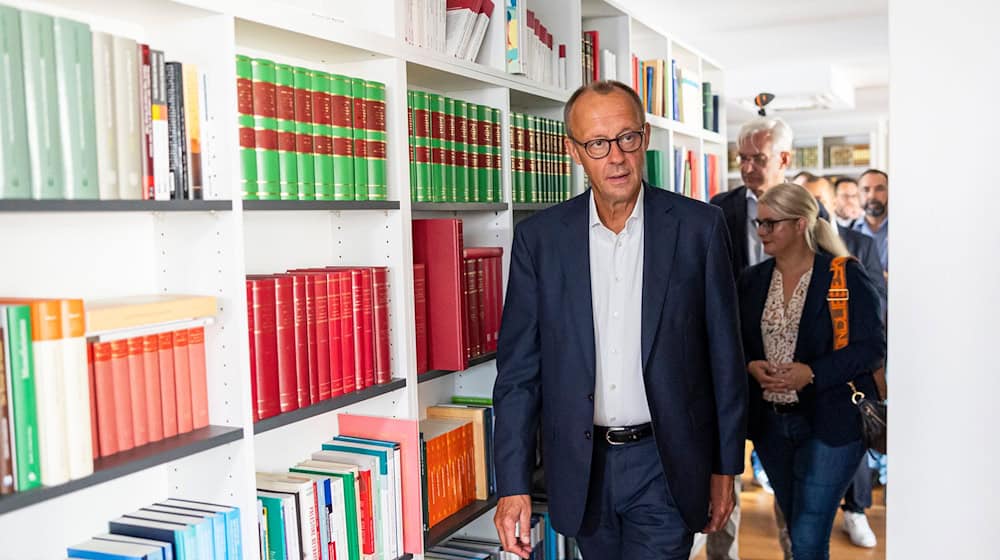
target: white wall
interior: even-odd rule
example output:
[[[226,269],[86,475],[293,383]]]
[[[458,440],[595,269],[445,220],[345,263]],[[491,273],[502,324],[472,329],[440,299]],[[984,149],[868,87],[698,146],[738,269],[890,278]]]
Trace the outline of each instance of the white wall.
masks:
[[[892,203],[889,362],[891,414],[889,447],[890,465],[888,499],[888,559],[1000,558],[1000,508],[996,502],[1000,494],[1000,362],[998,348],[1000,234],[995,217],[1000,201],[996,178],[1000,113],[994,97],[1000,88],[997,70],[1000,47],[994,28],[1000,12],[995,2],[970,0],[934,1],[890,0],[890,134]],[[940,86],[937,102],[932,96]]]

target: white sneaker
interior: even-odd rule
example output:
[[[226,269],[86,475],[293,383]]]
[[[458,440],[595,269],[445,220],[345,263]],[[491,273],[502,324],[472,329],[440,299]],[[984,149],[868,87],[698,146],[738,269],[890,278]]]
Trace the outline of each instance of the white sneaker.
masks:
[[[842,530],[847,533],[852,543],[856,546],[866,548],[874,548],[877,543],[877,538],[870,526],[865,513],[857,513],[844,511],[843,514],[843,523]]]

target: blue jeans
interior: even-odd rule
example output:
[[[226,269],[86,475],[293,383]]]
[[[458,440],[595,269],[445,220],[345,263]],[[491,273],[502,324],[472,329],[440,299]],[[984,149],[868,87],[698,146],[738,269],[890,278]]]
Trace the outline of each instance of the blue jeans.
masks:
[[[861,439],[836,448],[826,444],[814,437],[808,419],[796,413],[779,413],[766,406],[760,433],[754,444],[769,478],[779,505],[785,515],[792,543],[794,560],[828,560],[830,535],[838,507],[848,485],[857,469],[865,450]]]

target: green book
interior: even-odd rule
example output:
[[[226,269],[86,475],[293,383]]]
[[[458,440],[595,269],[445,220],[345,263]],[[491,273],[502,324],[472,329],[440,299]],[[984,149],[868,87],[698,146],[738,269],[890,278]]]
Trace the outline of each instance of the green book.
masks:
[[[36,199],[59,199],[63,197],[63,157],[60,141],[59,109],[58,105],[54,34],[54,22],[52,17],[29,11],[21,11],[22,57],[29,160],[31,168],[32,197]]]
[[[414,129],[414,97],[415,93],[411,90],[407,90],[407,118],[408,126],[409,178],[410,196],[412,201],[417,201],[417,176]]]
[[[564,123],[560,123],[558,131],[560,138],[560,145],[562,177],[562,200],[567,200],[571,197],[572,191],[572,173],[573,161],[565,146],[566,128]]]
[[[337,477],[343,480],[345,504],[345,515],[347,522],[347,532],[349,560],[361,560],[361,544],[359,539],[360,529],[360,520],[358,516],[359,508],[355,475],[350,472],[340,472],[334,469],[329,469],[307,466],[296,466],[289,469],[289,472]]]
[[[539,162],[539,184],[540,196],[543,202],[548,203],[552,203],[552,192],[550,180],[549,155],[549,133],[548,128],[549,124],[549,120],[544,118],[537,117],[538,133],[538,150],[537,150]]]
[[[0,136],[0,199],[16,198],[21,199],[31,198],[32,191],[31,170],[29,162],[26,113],[24,91],[24,76],[22,63],[20,14],[16,9],[0,5],[0,77],[0,106],[10,110],[0,110],[0,128],[3,132]]]
[[[360,78],[351,78],[351,94],[353,99],[352,132],[354,143],[354,200],[368,200],[368,158],[366,138],[367,122],[366,100],[367,93],[365,80]]]
[[[478,105],[468,102],[466,118],[467,136],[466,142],[468,171],[467,188],[469,201],[478,201],[478,197],[480,181],[480,176],[479,172],[480,164],[478,147],[480,142],[480,128],[478,118]]]
[[[712,130],[714,116],[712,91],[710,82],[702,82],[703,126],[704,130]]]
[[[478,191],[475,201],[480,202],[488,202],[493,188],[492,181],[492,127],[490,122],[491,116],[491,109],[483,105],[477,105],[477,112],[478,127],[480,132],[477,152],[479,163],[478,173],[479,177]]]
[[[295,90],[294,67],[284,64],[277,64],[275,68],[276,84],[276,122],[278,137],[279,179],[280,196],[281,200],[298,200],[298,171],[296,139]]]
[[[266,550],[267,560],[288,560],[286,547],[285,522],[283,507],[283,499],[276,496],[258,495],[257,499],[262,504],[266,521],[265,529],[267,537]]]
[[[365,81],[366,132],[367,150],[366,156],[367,164],[367,192],[369,200],[387,200],[386,147],[387,138],[386,131],[386,93],[385,84],[374,81]]]
[[[431,161],[431,146],[430,129],[431,125],[430,106],[430,97],[428,93],[421,91],[413,91],[414,147],[415,166],[416,176],[416,197],[413,201],[422,202],[433,202],[433,167]]]
[[[522,190],[523,188],[523,152],[522,148],[523,136],[521,127],[522,115],[519,113],[510,112],[509,115],[509,130],[511,162],[511,189],[513,201],[519,203],[524,201]]]
[[[663,177],[662,160],[662,153],[658,150],[647,150],[646,155],[646,181],[652,186],[661,188],[665,187],[662,182]]]
[[[458,197],[456,178],[457,173],[456,164],[455,142],[456,134],[456,99],[449,97],[445,97],[444,121],[445,125],[443,147],[445,166],[445,194],[447,202],[462,202]]]
[[[54,25],[58,94],[58,102],[62,127],[61,135],[63,159],[63,196],[68,199],[98,199],[98,180],[96,142],[96,129],[92,37],[89,25],[63,18],[54,18]]]
[[[457,404],[479,406],[493,406],[493,401],[491,397],[461,396],[458,395],[452,396],[451,400],[452,404]]]
[[[330,75],[329,91],[332,111],[332,124],[333,192],[333,200],[353,200],[355,196],[355,176],[356,170],[355,159],[357,155],[353,127],[355,106],[352,91],[352,82],[350,78],[340,75]]]
[[[241,187],[243,199],[248,200],[257,200],[257,156],[256,152],[253,83],[253,66],[250,57],[237,54],[236,59],[237,87],[237,101],[241,172]]]
[[[446,178],[446,171],[444,154],[445,124],[445,116],[446,104],[444,96],[436,94],[428,94],[430,119],[431,126],[429,131],[430,141],[432,199],[435,202],[448,202]]]
[[[313,114],[313,71],[300,67],[294,67],[295,108],[296,160],[298,174],[298,186],[297,191],[299,200],[315,200],[315,177]]]
[[[468,128],[466,123],[468,111],[468,102],[461,100],[455,100],[454,115],[454,142],[455,164],[454,186],[456,202],[470,202],[468,186],[469,171],[468,144]]]
[[[257,199],[262,200],[280,200],[280,161],[278,149],[278,134],[276,113],[277,109],[276,90],[276,69],[274,61],[258,58],[251,60],[252,67],[257,179]]]
[[[6,359],[7,384],[11,410],[9,415],[13,432],[12,438],[16,478],[15,483],[16,490],[23,491],[41,486],[41,463],[39,453],[38,424],[34,375],[34,359],[32,347],[32,326],[30,306],[26,305],[0,307],[0,319],[5,320],[4,339],[6,357],[0,355],[0,359]]]
[[[534,141],[535,137],[536,118],[532,115],[524,115],[524,187],[525,203],[539,202],[536,189],[537,184],[536,179],[536,168],[537,166]]]
[[[336,139],[334,133],[335,110],[334,105],[334,77],[327,73],[319,71],[313,71],[313,128],[314,172],[315,183],[314,192],[315,200],[333,200],[336,187],[337,170],[335,152]]]
[[[500,109],[495,108],[491,108],[492,148],[492,168],[493,174],[491,196],[490,201],[495,202],[501,202],[503,186],[502,179],[502,143],[501,127],[502,115]]]

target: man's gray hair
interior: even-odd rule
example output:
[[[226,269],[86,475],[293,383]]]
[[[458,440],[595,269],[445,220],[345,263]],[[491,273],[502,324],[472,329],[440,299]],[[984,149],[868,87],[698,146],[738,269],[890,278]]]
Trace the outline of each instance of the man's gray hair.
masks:
[[[740,130],[737,140],[738,145],[743,143],[748,140],[755,134],[759,132],[766,131],[770,133],[773,153],[787,152],[792,153],[793,133],[790,127],[785,121],[778,117],[758,117],[743,124]]]

